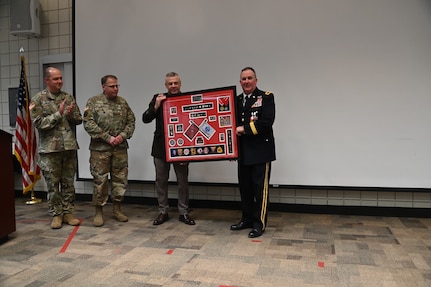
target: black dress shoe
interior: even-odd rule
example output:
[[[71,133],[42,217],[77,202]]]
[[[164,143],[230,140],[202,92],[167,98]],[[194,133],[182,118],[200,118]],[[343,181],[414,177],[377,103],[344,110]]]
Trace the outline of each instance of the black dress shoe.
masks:
[[[255,228],[251,230],[248,235],[249,238],[253,238],[260,237],[263,233],[263,231]]]
[[[168,219],[169,221],[169,218],[168,213],[160,213],[157,218],[153,221],[153,225],[160,225],[167,221]]]
[[[241,221],[237,224],[231,225],[230,229],[233,230],[242,230],[244,229],[253,227],[252,223],[248,223],[244,221]]]
[[[179,215],[179,221],[184,223],[188,225],[194,225],[196,224],[195,221],[186,214],[182,215]]]

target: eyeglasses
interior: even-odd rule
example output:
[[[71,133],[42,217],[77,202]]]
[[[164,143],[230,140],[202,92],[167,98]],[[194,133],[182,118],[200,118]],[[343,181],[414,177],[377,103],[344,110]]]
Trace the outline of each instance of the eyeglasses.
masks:
[[[113,89],[114,88],[119,88],[120,87],[119,83],[118,85],[104,85],[106,86]]]

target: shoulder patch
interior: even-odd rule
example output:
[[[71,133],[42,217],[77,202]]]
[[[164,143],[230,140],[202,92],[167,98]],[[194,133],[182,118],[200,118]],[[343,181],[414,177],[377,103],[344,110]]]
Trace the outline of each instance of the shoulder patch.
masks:
[[[265,95],[269,95],[273,93],[269,91],[267,91],[266,90]]]

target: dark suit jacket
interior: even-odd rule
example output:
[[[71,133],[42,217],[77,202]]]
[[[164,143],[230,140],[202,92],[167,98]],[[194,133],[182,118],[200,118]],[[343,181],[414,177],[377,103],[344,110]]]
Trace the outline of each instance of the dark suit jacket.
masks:
[[[256,88],[252,94],[245,107],[243,107],[244,94],[240,94],[237,98],[237,120],[238,126],[244,125],[245,133],[239,137],[239,141],[240,163],[244,165],[251,165],[273,161],[276,159],[275,152],[275,142],[272,128],[275,118],[275,103],[273,93],[262,91]]]
[[[144,123],[149,123],[156,119],[156,127],[154,133],[153,140],[151,156],[161,159],[166,160],[166,158],[163,127],[164,127],[163,120],[163,111],[162,104],[156,112],[154,108],[156,98],[158,94],[155,94],[150,102],[147,110],[143,114],[142,119]]]

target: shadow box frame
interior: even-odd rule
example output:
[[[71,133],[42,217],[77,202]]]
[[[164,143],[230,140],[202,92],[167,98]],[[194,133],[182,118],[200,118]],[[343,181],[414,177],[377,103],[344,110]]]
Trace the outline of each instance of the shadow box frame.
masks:
[[[182,162],[228,160],[235,160],[239,157],[236,130],[236,86],[227,86],[218,88],[194,91],[172,95],[168,95],[162,106],[163,110],[165,149],[167,162]]]

